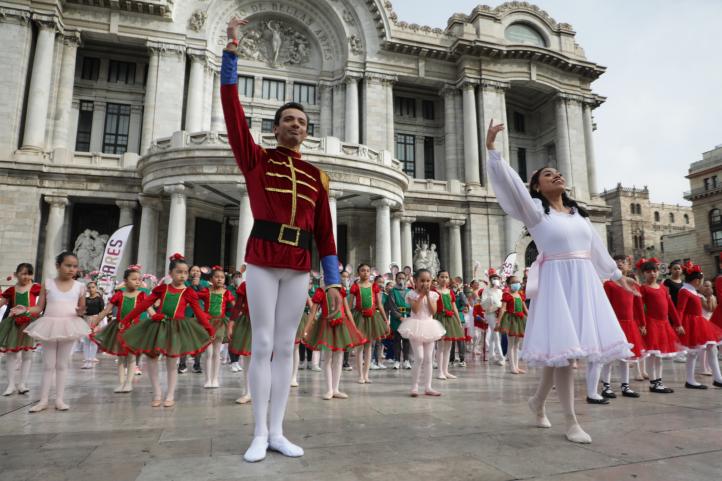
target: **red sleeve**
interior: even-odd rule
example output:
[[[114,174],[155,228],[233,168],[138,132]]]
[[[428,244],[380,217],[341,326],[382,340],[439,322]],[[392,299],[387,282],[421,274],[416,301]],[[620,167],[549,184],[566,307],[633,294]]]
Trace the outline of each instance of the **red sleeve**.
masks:
[[[207,288],[203,288],[196,292],[195,290],[197,297],[197,299],[204,302],[204,308],[206,313],[210,312],[209,311],[210,305],[210,290]]]
[[[665,289],[665,294],[668,307],[668,316],[671,321],[672,325],[676,328],[681,327],[681,320],[678,312],[668,291]]]
[[[241,296],[245,297],[246,295],[246,285],[245,281],[241,283],[236,292],[238,296]]]
[[[235,303],[235,299],[233,295],[230,291],[231,290],[226,289],[224,293],[223,300],[226,307],[225,311],[223,312],[229,312],[233,307]]]
[[[456,301],[456,297],[453,291],[451,290],[449,291],[452,303],[456,304],[455,303]]]
[[[505,308],[509,311],[513,311],[513,307],[509,306],[513,306],[514,300],[513,296],[509,293],[505,291],[502,295],[502,303],[506,304]]]
[[[610,281],[606,281],[603,285],[604,289],[609,301],[611,302],[614,296],[613,291],[612,282]]]
[[[336,245],[331,214],[326,186],[328,184],[321,181],[322,187],[319,191],[315,206],[314,219],[314,237],[320,260],[327,256],[333,256],[337,255]],[[319,175],[326,176],[324,172],[319,172]]]
[[[141,300],[136,300],[136,307],[121,320],[121,324],[126,325],[132,320],[136,318],[152,306],[158,300],[162,298],[167,288],[166,284],[162,284],[155,287],[151,294]]]
[[[323,302],[325,298],[325,294],[323,290],[321,289],[317,289],[314,293],[314,294],[312,298],[312,303],[321,305]]]
[[[13,285],[6,290],[2,293],[2,297],[6,299],[7,299],[8,303],[12,302],[14,298],[14,291],[15,289]]]
[[[686,308],[687,303],[689,300],[689,294],[686,289],[682,288],[679,292],[677,300],[677,312],[680,317],[684,316],[684,312]]]
[[[633,303],[635,318],[639,326],[646,326],[646,322],[643,301],[641,296],[635,296],[633,299]]]
[[[42,289],[42,288],[41,284],[37,283],[34,283],[31,287],[30,291],[31,295],[37,297],[39,296]]]
[[[379,286],[374,282],[372,285],[372,290],[373,294],[377,294],[381,292],[381,290]]]
[[[111,304],[117,307],[117,308],[121,308],[123,300],[123,292],[121,291],[116,291],[109,301],[109,304]],[[142,302],[140,298],[135,303]],[[144,293],[142,292],[141,292],[137,295],[139,296]]]
[[[347,290],[346,289],[342,287],[340,291],[342,297],[345,298],[348,296]]]
[[[193,311],[197,320],[204,328],[209,334],[213,335],[214,331],[208,320],[208,316],[200,307],[199,302],[199,298],[196,292],[192,289],[187,288],[183,292],[183,296],[187,303]]]
[[[720,296],[722,296],[722,275],[720,275],[716,277],[715,282],[715,295],[719,297]]]
[[[352,308],[360,309],[360,290],[357,283],[355,283],[351,286],[350,290],[350,294],[353,296],[354,301],[353,302]]]
[[[221,85],[221,101],[226,125],[227,137],[237,163],[241,171],[244,175],[252,170],[263,156],[264,150],[256,144],[248,126],[244,110],[239,100],[237,84]]]

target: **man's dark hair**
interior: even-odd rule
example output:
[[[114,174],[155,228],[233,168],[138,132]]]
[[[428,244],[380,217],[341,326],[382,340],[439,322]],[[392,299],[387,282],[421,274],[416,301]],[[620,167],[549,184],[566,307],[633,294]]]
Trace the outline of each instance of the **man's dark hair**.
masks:
[[[278,126],[280,122],[281,117],[284,111],[288,109],[296,109],[302,111],[306,117],[306,121],[308,125],[308,116],[302,104],[295,102],[288,102],[280,107],[275,113],[274,122],[274,126]]]

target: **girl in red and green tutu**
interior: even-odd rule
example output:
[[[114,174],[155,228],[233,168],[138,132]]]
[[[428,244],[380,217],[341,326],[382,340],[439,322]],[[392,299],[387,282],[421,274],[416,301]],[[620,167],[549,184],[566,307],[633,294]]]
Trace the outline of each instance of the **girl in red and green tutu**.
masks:
[[[235,303],[235,299],[231,292],[225,288],[225,273],[221,266],[212,266],[211,275],[211,288],[200,291],[199,296],[205,307],[205,311],[210,317],[210,322],[215,332],[215,338],[208,348],[206,375],[205,389],[219,388],[219,375],[221,360],[220,353],[223,342],[227,336],[228,318],[227,313],[231,312]]]
[[[121,333],[130,327],[131,322],[137,324],[140,320],[142,313],[125,324],[121,322],[128,314],[145,301],[146,293],[140,290],[142,281],[141,266],[131,265],[124,272],[123,290],[117,290],[109,301],[105,308],[98,315],[91,318],[91,328],[95,328],[102,320],[116,310],[116,317],[110,320],[102,330],[90,334],[90,340],[96,344],[101,351],[118,357],[118,387],[113,391],[117,393],[127,393],[133,391],[132,383],[135,371],[135,353],[130,351],[121,344]],[[156,314],[152,307],[147,310],[150,315]]]
[[[34,339],[22,330],[34,319],[27,313],[15,315],[10,315],[0,322],[0,352],[6,353],[6,361],[8,380],[8,386],[2,395],[9,396],[15,393],[22,394],[27,394],[29,390],[26,383],[30,371],[32,360],[32,352],[37,345]],[[22,263],[17,266],[14,276],[17,280],[16,284],[3,292],[0,298],[0,307],[7,305],[9,310],[19,305],[29,308],[36,305],[41,289],[41,285],[33,282],[34,269],[30,263]],[[20,380],[16,386],[16,381],[18,364],[20,364]]]
[[[236,298],[235,303],[228,326],[228,335],[229,341],[228,346],[229,352],[242,357],[242,366],[243,370],[245,391],[243,395],[236,400],[236,404],[245,404],[251,401],[248,371],[250,362],[252,335],[247,296],[246,283],[244,280],[238,287],[236,291]]]
[[[312,305],[308,315],[308,321],[304,329],[306,334],[303,341],[307,348],[316,351],[324,351],[323,370],[326,381],[326,390],[322,397],[325,401],[334,398],[345,399],[349,396],[339,390],[342,368],[344,351],[368,343],[353,321],[351,310],[346,299],[346,291],[342,287],[343,308],[334,317],[329,317],[329,300],[324,289],[318,288],[311,299]],[[318,319],[315,318],[320,308],[321,314]]]
[[[370,383],[368,375],[372,358],[371,352],[373,341],[384,339],[390,334],[390,324],[383,309],[381,288],[370,280],[371,268],[366,264],[361,264],[357,269],[359,281],[351,286],[350,293],[354,297],[353,317],[354,323],[368,342],[363,347],[358,349],[356,360],[357,370],[359,374],[358,384]]]
[[[146,354],[149,358],[148,369],[153,387],[153,399],[151,405],[155,407],[171,407],[175,405],[174,397],[177,379],[176,363],[179,357],[203,352],[212,342],[215,332],[208,320],[208,316],[200,307],[197,293],[185,285],[189,272],[189,265],[181,254],[177,253],[170,257],[169,272],[171,279],[171,284],[162,284],[154,288],[149,295],[121,320],[125,325],[159,301],[156,314],[129,327],[121,333],[121,345],[129,351]],[[161,353],[166,357],[167,391],[165,401],[161,403],[161,388],[159,378],[158,357]],[[185,306],[190,306],[196,317],[184,318]]]
[[[510,371],[513,375],[527,372],[519,367],[518,355],[519,345],[524,335],[526,324],[527,310],[525,301],[525,297],[521,292],[521,284],[519,280],[516,276],[509,276],[506,281],[510,291],[502,293],[502,305],[499,314],[501,320],[496,329],[500,333],[507,335],[508,343],[508,356],[510,363]]]
[[[436,291],[439,295],[437,302],[437,307],[435,317],[442,325],[446,332],[441,341],[438,366],[439,372],[437,378],[442,380],[451,379],[456,379],[456,376],[449,373],[448,369],[451,347],[454,341],[460,340],[465,341],[466,337],[463,330],[456,304],[456,297],[453,292],[449,289],[450,277],[448,271],[441,270],[437,276],[438,287]]]

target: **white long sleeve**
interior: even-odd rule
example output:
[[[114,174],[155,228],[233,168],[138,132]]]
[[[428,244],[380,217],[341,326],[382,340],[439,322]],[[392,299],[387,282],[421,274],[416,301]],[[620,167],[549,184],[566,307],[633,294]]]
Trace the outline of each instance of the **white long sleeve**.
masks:
[[[498,203],[507,214],[524,223],[527,228],[532,228],[540,222],[544,213],[541,201],[532,198],[524,183],[517,173],[502,157],[500,152],[489,149],[487,162],[489,175]]]
[[[601,239],[596,229],[587,217],[587,222],[592,232],[591,259],[595,269],[601,279],[606,279],[617,280],[622,277],[622,273],[618,268],[614,259],[610,256]]]

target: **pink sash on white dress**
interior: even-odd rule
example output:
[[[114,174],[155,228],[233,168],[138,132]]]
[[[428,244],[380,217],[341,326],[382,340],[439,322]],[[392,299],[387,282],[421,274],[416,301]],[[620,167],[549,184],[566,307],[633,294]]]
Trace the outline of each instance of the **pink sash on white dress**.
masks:
[[[532,264],[527,275],[527,281],[525,293],[527,298],[531,299],[535,297],[538,292],[540,271],[543,264],[548,261],[582,259],[591,259],[591,251],[574,251],[556,254],[554,255],[546,255],[540,251],[536,259]]]

